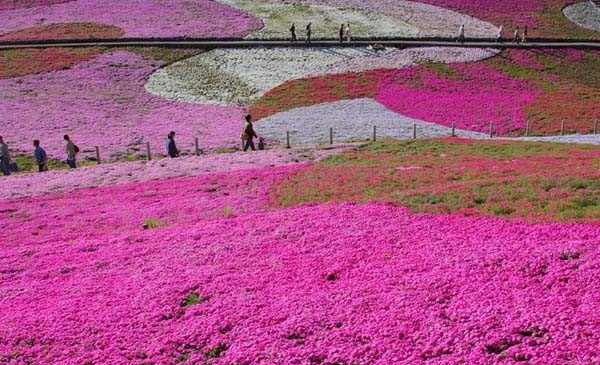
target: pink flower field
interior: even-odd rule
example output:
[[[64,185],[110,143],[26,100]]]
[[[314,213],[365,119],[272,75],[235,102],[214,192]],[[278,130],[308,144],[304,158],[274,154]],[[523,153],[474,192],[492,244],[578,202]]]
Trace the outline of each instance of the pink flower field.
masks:
[[[448,126],[454,125],[458,128],[483,132],[489,130],[488,123],[493,123],[497,133],[507,134],[517,130],[524,130],[527,122],[527,115],[525,111],[541,94],[532,83],[515,80],[485,65],[472,65],[457,64],[449,70],[461,75],[460,78],[440,77],[436,71],[410,69],[396,73],[392,79],[383,83],[376,98],[383,105],[398,113]],[[413,82],[418,84],[417,88],[412,86]],[[401,81],[396,84],[394,80]]]
[[[145,206],[171,195],[173,204],[188,194],[178,194],[183,185],[204,189],[209,181],[194,180],[144,186],[145,193],[115,189],[74,195],[99,210],[66,206],[59,200],[41,200],[19,205],[31,213],[10,213],[3,207],[2,223],[20,226],[2,247],[0,358],[5,364],[38,363],[109,364],[192,364],[207,361],[214,364],[382,364],[517,363],[544,364],[593,364],[599,361],[598,312],[598,225],[530,225],[485,219],[412,215],[403,209],[377,205],[327,205],[261,213],[254,212],[230,219],[218,218],[191,222],[184,231],[180,225],[144,232],[139,221],[125,212],[122,218],[111,215],[120,198],[135,199]],[[228,178],[214,176],[222,189],[199,194],[224,195]],[[51,224],[44,223],[49,209],[62,217],[54,216]],[[94,228],[77,231],[78,221]],[[205,213],[200,199],[193,210]],[[112,203],[98,198],[110,194]],[[256,203],[249,201],[243,205],[250,208]]]

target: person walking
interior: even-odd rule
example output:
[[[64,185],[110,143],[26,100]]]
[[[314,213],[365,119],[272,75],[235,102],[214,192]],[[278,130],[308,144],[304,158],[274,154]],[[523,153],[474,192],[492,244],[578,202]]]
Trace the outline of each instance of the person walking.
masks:
[[[40,141],[39,140],[35,140],[33,141],[33,145],[35,148],[34,153],[33,155],[35,159],[38,166],[38,171],[41,172],[48,171],[48,167],[47,165],[48,161],[47,159],[47,155],[45,151],[40,145]]]
[[[519,41],[519,28],[517,27],[514,32],[513,38],[513,42],[516,43],[520,42]]]
[[[253,151],[257,151],[256,150],[254,142],[254,138],[258,137],[253,127],[252,119],[251,115],[247,114],[245,118],[245,123],[244,128],[242,134],[242,139],[244,147],[242,151],[247,151],[250,147]]]
[[[340,44],[344,42],[345,30],[345,25],[342,23],[339,30],[339,42]]]
[[[176,158],[180,156],[180,152],[177,147],[176,144],[174,137],[175,139],[175,133],[176,132],[172,131],[168,134],[167,143],[167,153],[170,158]]]
[[[313,23],[309,22],[306,27],[306,43],[309,44],[311,43],[312,31],[312,24]]]
[[[2,136],[0,136],[0,171],[6,176],[10,175],[11,173],[11,161],[10,152],[8,146],[4,141]]]
[[[462,24],[461,25],[459,28],[458,37],[458,41],[463,42],[465,41],[465,26],[466,25]]]
[[[292,23],[290,30],[291,36],[291,42],[293,42],[293,43],[297,41],[296,28],[295,23]]]
[[[521,41],[523,43],[527,42],[528,30],[527,26],[525,26],[525,27],[522,34]]]
[[[345,34],[347,42],[351,42],[352,37],[351,32],[350,24],[348,23],[346,26],[345,30]]]
[[[503,25],[501,25],[498,29],[497,37],[496,38],[496,42],[501,42],[502,40],[503,29]]]
[[[66,143],[67,165],[72,169],[73,169],[77,168],[76,159],[78,152],[79,154],[79,149],[71,140],[69,136],[70,135],[64,135],[64,139]]]

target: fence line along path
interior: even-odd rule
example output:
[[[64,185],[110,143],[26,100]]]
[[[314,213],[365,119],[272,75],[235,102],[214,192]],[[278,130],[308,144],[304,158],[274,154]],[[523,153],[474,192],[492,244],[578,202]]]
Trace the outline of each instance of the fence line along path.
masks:
[[[286,39],[263,40],[255,39],[197,39],[167,38],[163,39],[151,38],[123,38],[119,39],[89,39],[18,41],[0,42],[0,50],[27,48],[72,47],[150,47],[210,49],[221,48],[235,48],[284,47],[290,48],[323,47],[364,47],[376,44],[388,47],[456,47],[479,48],[497,48],[501,49],[512,48],[565,48],[600,49],[600,40],[564,39],[531,39],[523,43],[508,41],[498,42],[492,39],[468,38],[463,42],[458,42],[453,38],[357,38],[349,42],[340,43],[338,39],[317,39],[309,43],[302,40],[291,42]]]

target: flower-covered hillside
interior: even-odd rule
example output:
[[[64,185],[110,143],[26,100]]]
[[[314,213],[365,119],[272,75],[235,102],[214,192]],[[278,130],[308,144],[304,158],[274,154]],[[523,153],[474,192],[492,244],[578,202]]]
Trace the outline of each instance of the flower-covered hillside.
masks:
[[[198,105],[171,102],[148,94],[144,89],[145,78],[163,63],[130,51],[114,51],[104,53],[89,61],[79,63],[69,69],[0,80],[0,111],[3,116],[2,135],[16,152],[28,153],[32,139],[40,139],[51,155],[63,157],[63,147],[62,134],[71,134],[86,155],[93,154],[95,146],[99,146],[105,159],[139,153],[146,142],[150,142],[155,152],[164,153],[164,141],[168,132],[172,130],[176,131],[183,150],[190,150],[194,144],[194,138],[199,138],[201,148],[208,149],[238,145],[243,112],[240,108]]]
[[[0,200],[0,224],[7,230],[0,247],[0,362],[8,364],[36,363],[117,364],[309,364],[404,364],[435,365],[462,363],[481,365],[493,363],[562,365],[567,358],[573,365],[589,365],[600,361],[596,350],[600,345],[596,324],[600,321],[598,220],[574,217],[578,224],[545,223],[541,224],[455,214],[415,214],[404,208],[383,204],[331,204],[280,208],[269,190],[312,172],[309,166],[289,166],[207,174],[198,177],[153,181],[11,200]],[[471,164],[462,174],[471,178],[484,161],[497,177],[514,161],[518,167],[560,160],[572,167],[587,160],[597,163],[597,150],[544,145],[451,143],[442,141],[408,145],[374,144],[367,150],[388,160],[380,176],[418,175],[418,165],[445,176],[446,165],[435,162],[445,159],[451,170],[459,157]],[[597,176],[587,176],[578,168],[554,168],[538,173],[556,178],[555,185],[547,185],[547,194],[577,198],[594,191]],[[339,186],[357,183],[360,170],[378,161],[353,159],[365,150],[326,162],[358,165],[336,179]],[[329,185],[331,173],[306,181],[308,190],[316,184]],[[599,206],[593,194],[584,208],[592,212]],[[417,149],[429,156],[421,166],[416,160]],[[581,179],[577,186],[565,183],[568,179]],[[522,188],[530,196],[543,192]],[[450,185],[451,190],[461,182],[455,177]]]
[[[441,49],[437,48],[397,50],[393,48],[378,52],[361,48],[338,48],[327,48],[288,49],[284,48],[234,49],[220,49],[207,52],[173,64],[159,70],[150,77],[146,87],[149,92],[172,100],[198,103],[246,105],[257,99],[272,89],[290,80],[338,73],[367,71],[382,68],[402,68],[422,62],[468,62],[490,57],[498,53],[493,50],[459,48],[455,49]],[[307,97],[313,90],[307,90]]]
[[[559,134],[564,120],[566,132],[590,133],[593,129],[595,122],[600,119],[600,110],[596,107],[600,102],[600,58],[597,51],[559,50],[512,50],[476,63],[428,64],[398,70],[386,69],[383,62],[378,70],[346,73],[293,80],[272,89],[252,105],[251,110],[259,119],[295,108],[339,100],[359,98],[374,98],[392,110],[406,116],[440,124],[480,132],[488,132],[490,122],[498,134],[522,134],[529,122],[531,134]]]

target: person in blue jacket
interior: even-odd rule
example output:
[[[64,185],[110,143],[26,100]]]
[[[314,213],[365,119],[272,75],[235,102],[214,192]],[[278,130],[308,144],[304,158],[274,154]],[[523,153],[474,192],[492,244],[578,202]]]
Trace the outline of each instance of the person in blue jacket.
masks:
[[[38,171],[41,172],[48,171],[48,161],[46,152],[40,145],[40,141],[38,140],[34,140],[33,143],[34,148],[35,146],[34,154],[33,154],[35,159],[38,166]]]
[[[169,157],[174,158],[179,157],[180,153],[178,149],[177,148],[175,140],[175,133],[176,132],[172,131],[168,134],[167,145],[167,153]]]

